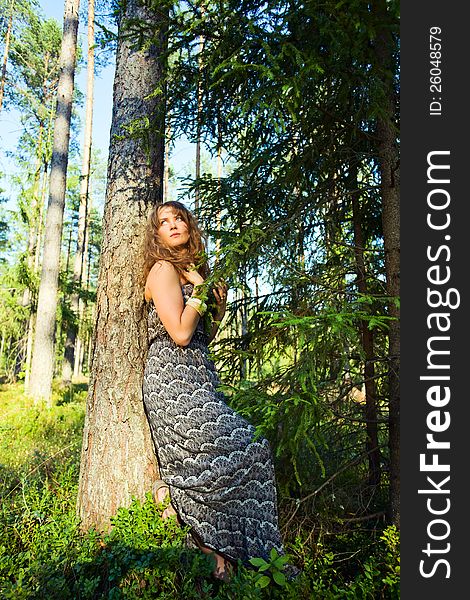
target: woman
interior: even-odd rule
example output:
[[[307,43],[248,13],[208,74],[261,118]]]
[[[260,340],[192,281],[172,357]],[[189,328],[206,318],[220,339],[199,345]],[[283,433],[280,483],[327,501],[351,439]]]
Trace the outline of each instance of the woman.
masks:
[[[257,556],[268,558],[272,547],[280,554],[284,553],[278,526],[277,503],[273,465],[268,441],[260,436],[254,441],[255,428],[226,405],[223,394],[217,391],[219,381],[214,365],[208,358],[207,344],[212,340],[225,313],[227,286],[219,285],[213,291],[216,305],[209,331],[203,327],[208,311],[201,292],[201,286],[209,273],[207,262],[198,268],[194,267],[205,253],[201,233],[192,214],[180,202],[167,202],[153,209],[149,219],[146,238],[146,276],[145,297],[149,304],[149,349],[144,378],[144,402],[162,477],[153,488],[156,501],[161,503],[169,493],[171,504],[163,513],[163,519],[173,514],[189,526],[199,548],[215,557],[214,577],[227,580],[232,566],[239,559],[248,566],[250,558]]]

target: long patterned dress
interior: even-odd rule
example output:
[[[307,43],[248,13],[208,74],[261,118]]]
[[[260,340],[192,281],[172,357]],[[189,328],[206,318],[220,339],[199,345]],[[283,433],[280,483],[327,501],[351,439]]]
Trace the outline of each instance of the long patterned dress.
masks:
[[[188,525],[202,544],[235,561],[241,559],[245,565],[251,557],[267,558],[272,548],[284,555],[278,524],[277,497],[271,451],[268,441],[262,437],[254,438],[255,428],[227,405],[223,394],[217,390],[219,380],[214,364],[208,357],[207,338],[200,321],[188,347],[180,347],[170,337],[160,320],[152,302],[150,302],[148,321],[149,347],[143,386],[144,402],[159,464],[161,477],[169,485],[171,501],[181,520]],[[186,284],[181,288],[185,303],[191,294],[193,284]]]

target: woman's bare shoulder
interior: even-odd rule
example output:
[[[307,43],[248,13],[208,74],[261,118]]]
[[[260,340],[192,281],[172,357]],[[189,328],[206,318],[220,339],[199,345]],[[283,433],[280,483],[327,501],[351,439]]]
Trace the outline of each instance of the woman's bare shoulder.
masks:
[[[170,283],[179,281],[178,273],[171,262],[164,260],[158,260],[152,267],[149,272],[146,280],[145,289],[145,298],[148,302],[152,297],[152,288],[154,289],[161,286],[165,287]]]
[[[166,260],[157,260],[154,264],[150,270],[147,277],[147,283],[154,279],[158,276],[158,278],[162,277],[169,278],[177,277],[177,271],[173,264]]]

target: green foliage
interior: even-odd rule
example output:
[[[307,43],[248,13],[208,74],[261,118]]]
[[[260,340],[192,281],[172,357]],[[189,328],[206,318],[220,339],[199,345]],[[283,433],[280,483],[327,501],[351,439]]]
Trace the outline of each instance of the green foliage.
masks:
[[[0,596],[6,599],[47,598],[61,600],[120,598],[158,598],[167,600],[216,598],[220,600],[249,600],[315,598],[335,599],[350,598],[398,598],[399,562],[399,535],[393,527],[385,528],[375,543],[372,532],[355,535],[344,533],[334,536],[327,548],[304,531],[289,545],[290,556],[279,556],[274,549],[268,560],[253,558],[250,569],[239,564],[230,584],[217,582],[211,576],[213,565],[211,557],[187,546],[188,529],[179,527],[174,518],[161,521],[161,506],[156,505],[149,494],[142,500],[134,499],[129,507],[119,509],[112,519],[112,529],[107,534],[93,530],[81,534],[75,511],[81,436],[84,410],[84,395],[75,397],[75,401],[57,398],[54,408],[32,407],[16,386],[2,386],[0,393],[1,418],[0,475],[2,481],[0,503]],[[289,579],[286,562],[294,558],[303,571],[296,579]],[[344,553],[350,554],[351,560],[345,562]]]
[[[288,560],[286,556],[279,555],[273,547],[270,554],[270,560],[267,561],[262,558],[253,558],[249,560],[251,564],[258,569],[258,573],[255,579],[255,585],[260,588],[266,588],[272,581],[282,588],[287,586],[287,580],[283,570]]]
[[[11,409],[13,398],[6,401],[2,466],[6,495],[2,498],[0,584],[5,597],[96,598],[318,598],[398,598],[399,562],[397,532],[379,520],[368,522],[368,512],[383,514],[387,495],[387,468],[383,469],[381,486],[368,486],[368,407],[352,393],[362,393],[365,382],[373,381],[381,466],[387,466],[388,368],[388,331],[392,299],[386,297],[377,120],[385,115],[391,76],[398,90],[398,59],[391,65],[378,64],[374,52],[377,35],[384,26],[390,34],[391,49],[397,56],[398,2],[388,2],[385,22],[378,23],[372,4],[357,2],[275,2],[236,2],[179,4],[172,8],[168,22],[168,79],[155,91],[153,101],[166,88],[172,136],[199,137],[213,155],[221,146],[230,166],[222,180],[207,173],[186,186],[188,199],[197,187],[200,193],[200,220],[220,248],[205,294],[210,305],[210,287],[223,276],[234,292],[219,342],[212,348],[230,403],[269,438],[275,459],[282,523],[286,525],[286,547],[303,573],[294,582],[285,577],[284,557],[256,558],[249,569],[241,566],[229,585],[212,581],[210,560],[185,546],[187,533],[170,520],[163,523],[151,498],[137,500],[114,515],[112,532],[80,534],[74,511],[84,392],[73,389],[58,393],[52,413],[18,400],[22,417]],[[15,369],[15,350],[24,317],[18,302],[25,284],[34,285],[34,275],[23,269],[5,285],[2,325],[10,351],[7,368]],[[37,124],[28,127],[19,152],[30,173],[19,200],[18,221],[27,226],[34,189],[31,158],[49,155],[35,147]],[[18,83],[28,80],[36,91],[35,75],[44,67],[39,22],[26,32],[37,61],[35,73],[22,73],[18,60],[30,52],[17,40]],[[126,33],[136,48],[147,48],[159,34],[150,22],[128,21]],[[122,132],[148,144],[156,129],[149,115],[124,127]],[[23,94],[17,99],[26,112],[42,117],[49,104]],[[373,333],[373,359],[368,358],[363,342],[364,331]],[[91,244],[98,256],[100,225],[92,223]],[[70,202],[70,235],[73,239],[75,203]],[[67,272],[60,277],[64,290],[70,289]],[[61,319],[73,318],[64,302]],[[375,370],[368,378],[364,366],[372,362]],[[198,111],[197,90],[202,90],[202,111]],[[364,529],[355,527],[356,517],[364,520]],[[385,116],[398,125],[398,113]],[[57,80],[51,70],[49,92]],[[83,326],[91,330],[91,317]]]

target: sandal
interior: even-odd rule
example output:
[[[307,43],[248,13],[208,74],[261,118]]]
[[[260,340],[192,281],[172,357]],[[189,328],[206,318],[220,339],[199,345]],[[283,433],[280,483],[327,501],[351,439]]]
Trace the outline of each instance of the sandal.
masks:
[[[152,489],[152,494],[155,501],[158,504],[165,502],[166,498],[169,494],[169,487],[163,480],[159,479],[157,479],[154,483]],[[167,489],[167,493],[165,497],[161,500],[158,498],[158,492],[161,488],[165,488]]]

